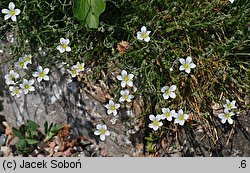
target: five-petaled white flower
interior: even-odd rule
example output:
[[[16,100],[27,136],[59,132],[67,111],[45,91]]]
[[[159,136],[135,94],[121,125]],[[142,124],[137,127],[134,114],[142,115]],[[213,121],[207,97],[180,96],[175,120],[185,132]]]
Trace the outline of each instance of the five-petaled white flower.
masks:
[[[189,116],[188,114],[184,114],[182,109],[181,109],[177,112],[179,113],[175,115],[175,119],[176,118],[174,122],[175,123],[177,123],[181,125],[182,127],[184,125],[185,121],[186,120],[190,117]]]
[[[171,110],[168,108],[162,108],[162,113],[164,114],[161,115],[163,120],[166,119],[169,121],[172,121],[172,118],[177,116],[177,112],[176,114],[175,110]]]
[[[121,75],[119,75],[118,74],[117,79],[121,81],[121,85],[123,88],[127,85],[130,87],[134,86],[133,85],[133,81],[132,80],[134,76],[133,74],[127,74],[127,71],[123,70],[122,69]]]
[[[150,35],[151,31],[147,31],[146,27],[144,25],[141,29],[141,31],[137,32],[137,39],[142,40],[146,41],[144,42],[149,42],[150,40],[149,33]]]
[[[100,139],[103,141],[104,141],[106,136],[110,136],[110,132],[107,130],[107,126],[105,125],[98,124],[96,127],[97,130],[95,131],[94,132],[95,135],[100,135]]]
[[[224,124],[227,120],[229,124],[233,124],[233,119],[232,121],[231,116],[236,115],[232,112],[228,112],[230,111],[227,109],[226,110],[225,108],[224,113],[219,114],[218,117],[222,120],[220,121]]]
[[[23,57],[20,57],[18,61],[14,63],[14,66],[19,70],[23,69],[27,69],[27,64],[28,64]]]
[[[189,55],[186,59],[186,60],[182,58],[179,59],[180,63],[182,64],[179,68],[180,71],[186,70],[184,71],[189,74],[191,70],[191,68],[195,68],[196,66],[193,62],[192,64],[192,59]]]
[[[174,91],[176,90],[176,85],[171,85],[170,87],[168,86],[164,86],[161,90],[162,94],[163,92],[163,97],[164,99],[168,99],[169,97],[174,98],[176,97],[176,95]]]
[[[62,38],[60,40],[60,44],[62,45],[58,45],[57,48],[60,52],[61,53],[66,52],[64,51],[70,52],[71,50],[71,49],[68,45],[70,41],[68,40],[70,39],[66,39]]]
[[[38,82],[41,82],[43,80],[48,81],[49,80],[49,76],[47,75],[49,72],[49,68],[44,68],[43,70],[43,67],[39,66],[37,67],[37,71],[32,73],[33,77],[37,77]]]
[[[236,102],[234,99],[231,103],[229,100],[226,100],[226,104],[223,105],[224,108],[229,110],[234,109],[238,108],[235,106]]]
[[[4,16],[4,20],[8,20],[10,17],[12,20],[13,21],[17,21],[16,16],[20,14],[21,10],[20,12],[20,9],[15,9],[15,4],[12,2],[10,2],[8,8],[10,9],[2,9],[2,13],[7,14]]]
[[[131,102],[131,99],[135,98],[134,97],[131,93],[130,95],[130,91],[127,89],[125,90],[123,90],[120,92],[121,96],[119,100],[121,102],[128,101],[126,102]]]
[[[32,78],[31,80],[23,79],[23,83],[21,84],[20,85],[20,86],[22,89],[24,93],[24,94],[28,94],[30,90],[31,91],[35,91],[35,87],[31,85],[35,84],[34,83],[34,81]]]
[[[228,0],[232,3],[236,0]]]
[[[25,59],[26,64],[32,64],[32,56],[30,54],[28,55],[25,54],[24,57],[24,61]]]
[[[86,64],[77,62],[77,64],[73,66],[78,72],[80,72],[84,71],[84,65]]]
[[[5,81],[7,85],[14,85],[15,84],[15,80],[19,78],[19,74],[13,70],[10,70],[8,74],[5,75]]]
[[[157,131],[159,128],[160,127],[164,124],[161,122],[160,121],[162,116],[161,115],[157,115],[155,118],[155,116],[151,114],[149,117],[149,119],[153,122],[151,123],[150,123],[148,127],[151,128],[153,128],[154,131]]]
[[[120,104],[118,103],[114,103],[113,100],[109,100],[109,104],[105,105],[106,109],[107,107],[107,112],[108,114],[112,114],[112,112],[115,117],[117,114],[117,110],[120,106]]]
[[[78,74],[79,76],[79,72],[78,69],[73,66],[72,65],[71,70],[68,70],[71,75],[73,78],[77,76]]]
[[[15,86],[10,86],[9,89],[11,92],[12,97],[13,96],[20,97],[22,93],[22,91],[19,87]]]

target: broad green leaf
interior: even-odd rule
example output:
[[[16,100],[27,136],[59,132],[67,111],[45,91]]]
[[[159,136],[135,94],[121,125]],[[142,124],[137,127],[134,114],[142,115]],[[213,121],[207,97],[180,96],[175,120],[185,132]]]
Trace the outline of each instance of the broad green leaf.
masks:
[[[28,120],[26,124],[26,126],[27,128],[32,130],[35,131],[37,130],[38,126],[34,121]]]
[[[12,130],[13,134],[20,139],[23,139],[24,138],[21,132],[17,130],[17,129],[13,127]]]
[[[56,124],[53,126],[52,127],[50,130],[52,133],[56,133],[57,132],[65,126],[62,125]]]
[[[39,142],[37,140],[27,139],[25,139],[27,143],[32,145],[33,144],[37,144]]]
[[[48,127],[49,129],[48,124],[48,123],[47,120],[44,124],[44,133],[47,134],[48,132]]]
[[[87,24],[89,28],[98,28],[99,22],[99,17],[101,13],[105,10],[106,2],[105,4],[104,0],[73,0],[73,12],[75,17],[80,21],[85,21]]]

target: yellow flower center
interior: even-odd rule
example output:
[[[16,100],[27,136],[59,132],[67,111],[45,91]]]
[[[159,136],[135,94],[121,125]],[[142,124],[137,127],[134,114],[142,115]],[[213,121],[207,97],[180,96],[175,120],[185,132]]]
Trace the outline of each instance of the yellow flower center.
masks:
[[[113,104],[112,106],[111,104],[110,109],[114,111],[115,110],[116,110],[115,106]]]
[[[101,135],[102,134],[105,134],[106,130],[104,129],[100,130]]]
[[[158,126],[159,122],[155,120],[154,119],[153,124],[154,126]]]
[[[67,48],[67,45],[66,44],[62,44],[62,48],[65,49]]]
[[[39,77],[43,78],[45,76],[44,72],[41,72],[39,75]]]
[[[147,33],[142,33],[141,35],[143,39],[147,38],[148,37]]]
[[[170,94],[170,91],[169,90],[165,90],[165,94],[168,95]]]
[[[187,69],[189,67],[187,63],[183,64],[184,69]]]
[[[25,58],[25,61],[30,61],[31,59],[29,56]]]
[[[15,78],[12,74],[10,77],[11,80],[14,80]]]
[[[19,66],[23,68],[24,66],[24,62],[19,62]]]
[[[24,89],[29,89],[31,87],[27,84],[26,83],[24,87],[26,88]]]
[[[76,70],[72,70],[72,74],[77,74],[77,71]]]
[[[128,82],[129,81],[129,77],[127,76],[125,76],[124,79],[125,82]]]
[[[15,89],[14,93],[17,94],[19,93],[19,90],[17,89]]]
[[[15,14],[15,10],[10,10],[10,13],[8,13],[12,16],[16,15]]]
[[[227,106],[230,110],[232,107],[232,106],[229,102],[229,104],[227,104]]]
[[[125,96],[124,94],[124,98],[126,101],[129,97],[130,96],[126,94]]]
[[[165,115],[166,117],[170,117],[170,112],[166,112]]]
[[[179,120],[184,120],[184,115],[183,114],[179,116]]]
[[[225,116],[227,119],[230,118],[230,114],[229,113],[225,113]]]

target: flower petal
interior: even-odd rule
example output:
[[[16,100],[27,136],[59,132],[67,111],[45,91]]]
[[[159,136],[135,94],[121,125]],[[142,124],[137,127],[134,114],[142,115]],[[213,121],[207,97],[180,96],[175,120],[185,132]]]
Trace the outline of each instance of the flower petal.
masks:
[[[192,59],[189,55],[186,59],[186,63],[189,64],[192,62]]]
[[[192,63],[190,64],[189,65],[190,68],[195,68],[197,66],[193,63]]]
[[[121,75],[123,76],[127,76],[127,71],[123,70],[122,69]]]
[[[185,60],[182,58],[179,59],[179,60],[181,64],[185,64]]]
[[[10,10],[6,9],[2,9],[1,12],[5,14],[9,14]]]
[[[188,67],[186,70],[185,68],[185,72],[189,74],[191,71],[190,67],[189,69]]]
[[[169,91],[175,91],[176,89],[176,85],[172,85],[171,87],[170,85]]]
[[[233,124],[233,120],[230,118],[228,119],[227,120],[229,124]]]
[[[146,42],[149,42],[150,41],[150,37],[148,37],[144,38],[145,43]]]
[[[105,140],[105,136],[106,135],[102,134],[101,133],[100,138],[103,142]]]
[[[153,121],[155,120],[155,116],[151,114],[149,117],[150,120]]]
[[[4,20],[8,20],[11,16],[10,14],[6,14],[4,17]]]
[[[100,135],[101,134],[99,130],[95,130],[97,131],[94,131],[95,136],[96,135]]]
[[[128,81],[127,84],[128,86],[133,87],[133,82],[132,81]]]
[[[170,92],[169,96],[172,98],[175,98],[176,96],[177,95],[173,92]]]
[[[71,50],[71,49],[68,45],[66,48],[67,53],[68,52],[72,51]]]
[[[186,70],[185,69],[182,64],[179,68],[180,71]]]
[[[15,10],[15,15],[19,15],[21,11],[22,10],[16,9]]]
[[[8,7],[9,7],[10,10],[14,10],[15,6],[16,5],[12,2],[10,2]]]
[[[145,26],[144,26],[141,28],[141,32],[146,32],[147,30]]]
[[[122,80],[121,85],[123,88],[125,87],[127,83],[124,81],[123,82]]]

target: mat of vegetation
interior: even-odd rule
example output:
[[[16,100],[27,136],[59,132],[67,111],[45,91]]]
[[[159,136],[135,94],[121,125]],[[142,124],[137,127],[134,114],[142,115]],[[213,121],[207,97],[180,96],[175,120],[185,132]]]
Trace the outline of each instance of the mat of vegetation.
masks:
[[[32,84],[50,81],[49,74],[56,70],[56,66],[62,63],[70,76],[73,80],[81,81],[87,78],[93,83],[99,83],[106,93],[103,97],[107,113],[114,124],[118,120],[124,122],[130,119],[136,120],[143,132],[144,154],[156,156],[169,156],[173,150],[183,151],[182,156],[250,156],[250,150],[243,146],[250,145],[249,126],[250,57],[250,0],[125,0],[89,1],[85,4],[79,4],[75,1],[65,0],[35,0],[25,1],[19,0],[13,1],[14,6],[7,0],[1,0],[0,6],[2,13],[0,20],[0,39],[8,43],[8,46],[0,48],[3,53],[7,52],[13,56],[0,64],[9,64],[9,74],[5,74],[6,86],[13,97],[21,97],[32,92],[36,92]],[[105,124],[97,124],[93,132],[103,141],[110,136],[109,129]],[[134,100],[139,100],[142,106],[142,111],[137,112],[132,108],[136,106]],[[121,110],[125,110],[131,116],[124,118]]]

